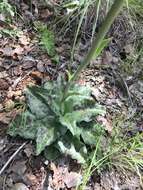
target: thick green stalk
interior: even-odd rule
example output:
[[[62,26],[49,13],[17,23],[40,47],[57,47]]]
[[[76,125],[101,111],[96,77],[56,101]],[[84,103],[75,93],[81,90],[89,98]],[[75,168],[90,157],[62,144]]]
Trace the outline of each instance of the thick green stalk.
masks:
[[[78,68],[76,72],[74,73],[72,78],[69,83],[68,83],[66,88],[65,91],[65,98],[69,88],[73,82],[73,81],[77,80],[78,77],[84,68],[86,68],[89,63],[93,58],[94,57],[95,59],[95,50],[99,47],[106,35],[115,19],[119,13],[123,5],[125,0],[115,0],[111,8],[102,24],[101,28],[100,28],[95,40],[93,42],[91,48],[83,62]]]

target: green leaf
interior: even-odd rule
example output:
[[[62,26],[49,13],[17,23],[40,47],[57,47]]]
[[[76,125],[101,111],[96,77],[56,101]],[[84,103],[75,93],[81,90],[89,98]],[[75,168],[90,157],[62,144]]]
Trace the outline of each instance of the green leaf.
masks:
[[[68,95],[65,100],[65,103],[66,101],[68,105],[68,102],[72,101],[73,102],[73,106],[81,106],[86,100],[91,101],[93,101],[93,97],[92,99],[91,94],[92,91],[90,87],[88,86],[75,85],[74,88],[73,87],[70,91],[69,89]]]
[[[33,87],[29,87],[26,91],[25,93],[26,95],[28,108],[30,109],[31,113],[35,115],[35,117],[39,119],[45,117],[49,112],[49,110],[47,106],[43,101],[42,99],[41,101],[41,97],[38,94],[38,93],[35,94],[34,91],[37,92],[37,89],[38,88]]]
[[[55,128],[51,126],[47,127],[49,128],[45,127],[39,127],[37,131],[36,144],[36,154],[39,155],[45,148],[47,146],[51,145],[57,138],[59,136]]]
[[[50,96],[49,98],[48,93],[49,91],[41,87],[31,86],[32,87],[28,87],[28,90],[27,88],[26,93],[27,103],[30,110],[36,117],[38,119],[42,118],[48,115],[54,115],[54,113],[50,106]]]
[[[96,49],[94,54],[94,58],[96,58],[100,55],[102,51],[108,44],[111,40],[113,38],[107,38],[109,39],[104,39],[100,44],[98,48]]]
[[[75,146],[71,143],[70,145],[66,146],[65,143],[61,142],[63,141],[58,141],[58,147],[60,151],[62,154],[71,156],[71,158],[77,160],[78,162],[79,163],[84,164],[85,163],[85,159],[84,158],[80,153],[76,151]]]
[[[46,159],[52,161],[58,158],[61,154],[59,150],[55,147],[54,148],[54,144],[50,146],[47,146],[44,151],[44,155]]]
[[[56,145],[55,145],[58,150],[63,154],[67,156],[69,156],[73,159],[77,160],[78,162],[79,163],[83,163],[81,164],[85,163],[85,158],[87,154],[87,150],[85,144],[80,141],[80,140],[75,137],[74,138],[70,132],[67,132],[65,135],[60,138]]]
[[[11,122],[13,123],[11,123],[7,132],[8,134],[12,136],[16,136],[18,135],[26,139],[33,139],[33,141],[36,137],[37,129],[35,125],[34,124],[35,116],[30,113],[30,112],[27,111],[21,114],[21,115],[16,117],[14,121]]]
[[[84,105],[88,102],[88,103],[91,102],[93,103],[94,100],[93,99],[91,96],[91,88],[86,86],[75,85],[72,89],[70,89],[66,98],[64,102],[64,113],[66,113],[74,111],[75,107],[82,108],[83,108]]]
[[[91,121],[91,117],[93,116],[100,115],[104,115],[105,113],[105,112],[104,108],[100,106],[96,106],[95,108],[89,108],[82,110],[73,111],[72,113],[67,113],[63,116],[60,117],[60,120],[61,124],[67,127],[73,135],[77,135],[78,136],[80,135],[80,131],[78,127],[77,128],[77,123],[79,123],[83,121],[87,122]]]
[[[99,136],[103,136],[105,133],[105,131],[102,125],[98,124],[95,125],[91,127],[88,126],[83,128],[82,126],[81,131],[81,136],[85,144],[96,146],[97,141],[99,137]]]

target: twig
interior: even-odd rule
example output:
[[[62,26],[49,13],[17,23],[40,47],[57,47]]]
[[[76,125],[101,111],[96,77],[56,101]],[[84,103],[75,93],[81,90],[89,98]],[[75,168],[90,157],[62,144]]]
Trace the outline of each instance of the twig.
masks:
[[[42,180],[40,186],[40,190],[43,190],[45,181],[46,179],[46,173],[43,167],[40,169],[42,173]]]
[[[0,172],[0,176],[6,168],[13,159],[19,152],[26,144],[28,142],[26,142],[22,144],[18,149],[8,160],[5,164],[1,169]]]
[[[5,176],[3,182],[3,190],[5,190],[5,185],[7,177],[8,176]]]

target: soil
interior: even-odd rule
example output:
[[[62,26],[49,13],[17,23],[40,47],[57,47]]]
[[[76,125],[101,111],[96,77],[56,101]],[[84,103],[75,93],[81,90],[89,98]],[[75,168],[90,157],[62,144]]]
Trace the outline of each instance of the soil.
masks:
[[[54,17],[54,10],[40,3],[42,2],[36,0],[32,2],[32,6],[26,1],[17,1],[10,1],[17,7],[17,13],[22,17],[16,16],[12,19],[12,24],[8,24],[4,19],[2,22],[0,16],[0,29],[12,29],[17,31],[17,34],[11,36],[4,34],[0,36],[0,170],[5,165],[18,149],[19,151],[0,175],[0,190],[42,190],[75,189],[75,184],[77,184],[77,180],[81,181],[82,174],[80,174],[81,168],[76,162],[64,157],[53,162],[48,161],[42,156],[35,156],[34,144],[30,141],[26,141],[20,138],[12,138],[5,133],[10,123],[15,117],[20,112],[25,108],[25,100],[24,91],[28,85],[40,85],[49,80],[55,80],[60,73],[64,73],[68,67],[70,56],[71,38],[70,34],[65,37],[60,34],[55,32],[56,40],[56,50],[59,56],[59,63],[55,64],[51,59],[46,52],[42,50],[38,42],[38,37],[32,22],[39,20],[50,26]],[[118,17],[118,18],[108,35],[112,35],[113,39],[108,48],[104,51],[103,55],[96,60],[92,61],[87,69],[82,73],[78,83],[92,86],[94,99],[101,104],[106,106],[108,113],[106,119],[106,129],[110,134],[112,130],[112,122],[113,116],[122,114],[127,115],[132,114],[128,117],[133,117],[136,112],[140,113],[136,118],[135,116],[133,125],[134,131],[143,131],[143,119],[141,114],[143,111],[143,81],[141,77],[141,68],[130,76],[126,76],[121,73],[120,67],[124,57],[128,56],[133,49],[133,42],[140,40],[140,34],[132,33],[132,35],[127,33],[132,30],[124,13]],[[100,175],[95,172],[90,179],[86,189],[91,190],[123,190],[127,189],[132,190],[141,190],[140,180],[136,174],[132,173],[127,170],[124,174],[119,171],[112,169],[112,171],[103,171]],[[75,70],[84,57],[90,45],[89,39],[81,37],[82,39],[75,53],[72,69]],[[139,58],[138,62],[143,65],[143,58]],[[59,2],[52,0],[52,7]],[[116,29],[119,24],[121,28]],[[20,145],[24,146],[19,150]],[[140,29],[135,31],[139,33]],[[86,33],[85,25],[84,29]]]

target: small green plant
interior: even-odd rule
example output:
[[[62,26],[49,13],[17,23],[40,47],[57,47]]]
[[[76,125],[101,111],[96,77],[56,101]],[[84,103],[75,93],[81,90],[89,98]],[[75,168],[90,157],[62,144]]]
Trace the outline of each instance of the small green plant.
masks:
[[[127,0],[127,4],[129,5],[128,8],[129,6],[129,11],[133,17],[139,16],[141,19],[143,16],[143,1],[141,0]]]
[[[0,13],[4,14],[8,20],[8,18],[12,19],[10,18],[14,16],[14,12],[13,7],[9,4],[7,0],[1,0],[0,3]]]
[[[125,78],[127,76],[131,76],[131,75],[133,76],[137,71],[137,73],[142,70],[143,67],[139,60],[143,57],[143,51],[142,44],[140,44],[141,48],[139,49],[137,46],[135,50],[131,55],[127,56],[127,58],[123,61],[121,62],[120,67],[121,73],[124,74]]]
[[[28,106],[28,110],[26,111],[13,122],[10,127],[8,133],[13,136],[19,135],[27,139],[32,139],[36,141],[36,151],[37,155],[41,153],[46,147],[46,156],[52,158],[52,152],[59,152],[66,155],[70,155],[74,159],[75,159],[80,163],[84,163],[86,158],[87,152],[87,146],[95,146],[97,137],[102,129],[102,126],[96,123],[95,116],[98,115],[105,115],[105,109],[101,106],[95,104],[91,96],[91,89],[87,87],[76,85],[74,85],[70,88],[66,97],[63,102],[63,94],[65,85],[60,78],[57,82],[50,82],[46,83],[43,87],[29,87],[26,93],[27,97]]]
[[[132,136],[125,134],[124,133],[118,130],[118,131],[116,130],[114,135],[113,136],[110,140],[108,146],[107,154],[108,154],[114,150],[116,150],[115,152],[108,157],[108,161],[109,167],[113,166],[118,168],[116,169],[120,169],[123,171],[129,170],[135,172],[140,178],[141,185],[143,183],[142,178],[143,160],[143,134],[138,132]],[[124,136],[122,135],[124,134]]]
[[[116,0],[108,14],[100,29],[96,39],[93,43],[91,49],[83,62],[79,67],[76,72],[72,75],[70,80],[66,83],[61,77],[56,81],[48,82],[42,87],[38,87],[34,86],[28,88],[26,93],[27,99],[28,109],[14,120],[11,125],[9,129],[8,133],[13,136],[19,135],[27,139],[31,139],[36,140],[36,152],[38,156],[46,147],[48,153],[47,156],[51,158],[59,153],[71,156],[72,158],[77,160],[80,163],[85,163],[88,152],[88,147],[92,148],[96,146],[97,140],[100,135],[103,127],[96,122],[96,115],[105,115],[105,110],[101,105],[96,105],[94,101],[91,96],[91,89],[87,87],[81,86],[75,83],[79,75],[82,71],[89,63],[92,59],[97,57],[104,47],[108,40],[104,40],[105,36],[114,20],[118,14],[125,0]]]
[[[40,22],[36,22],[34,23],[36,30],[37,30],[39,35],[40,35],[40,45],[42,45],[42,46],[47,52],[50,57],[57,62],[58,62],[58,55],[56,54],[55,43],[55,37],[52,31],[46,28],[48,27],[44,24]]]
[[[0,34],[1,35],[10,36],[8,37],[14,38],[19,37],[21,35],[21,31],[17,29],[3,29],[5,28],[1,29]]]
[[[92,152],[89,158],[89,162],[88,163],[85,167],[85,174],[83,178],[83,184],[77,189],[84,190],[88,182],[94,171],[96,171],[100,172],[105,169],[116,168],[119,172],[119,170],[124,173],[128,170],[134,172],[139,176],[141,185],[142,185],[143,181],[142,177],[143,161],[143,134],[138,132],[132,136],[128,135],[127,136],[126,130],[122,128],[125,124],[127,122],[129,126],[130,124],[131,126],[131,121],[125,121],[127,120],[123,117],[118,117],[117,115],[113,122],[114,128],[111,136],[107,136],[105,133],[101,133],[98,139],[99,139],[97,144],[96,145],[95,151]]]

